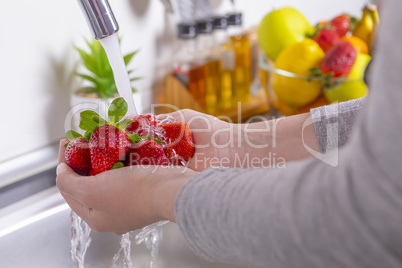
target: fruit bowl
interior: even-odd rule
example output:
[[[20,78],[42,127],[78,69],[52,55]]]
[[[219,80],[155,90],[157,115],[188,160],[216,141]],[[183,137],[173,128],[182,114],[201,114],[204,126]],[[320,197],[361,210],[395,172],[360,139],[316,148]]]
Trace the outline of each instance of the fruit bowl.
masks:
[[[259,55],[259,63],[261,75],[261,83],[266,92],[270,106],[278,110],[285,116],[309,112],[310,109],[329,104],[336,101],[343,101],[359,97],[366,94],[367,88],[362,78],[347,78],[343,77],[331,79],[332,87],[324,90],[322,78],[318,77],[306,76],[301,75],[274,67],[274,62],[268,59],[264,52]],[[294,99],[292,92],[298,90],[298,98]],[[287,95],[280,95],[285,90],[277,90],[285,88]],[[300,94],[300,90],[304,90],[306,94]],[[337,97],[344,94],[347,98]],[[347,90],[347,93],[341,92]]]

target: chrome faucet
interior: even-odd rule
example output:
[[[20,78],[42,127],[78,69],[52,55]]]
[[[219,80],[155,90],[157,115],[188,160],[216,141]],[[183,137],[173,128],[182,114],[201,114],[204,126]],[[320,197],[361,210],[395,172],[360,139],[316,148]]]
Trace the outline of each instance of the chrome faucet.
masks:
[[[119,30],[119,26],[116,20],[109,4],[108,0],[78,0],[81,7],[83,13],[86,19],[93,36],[96,40],[102,39],[114,34]]]

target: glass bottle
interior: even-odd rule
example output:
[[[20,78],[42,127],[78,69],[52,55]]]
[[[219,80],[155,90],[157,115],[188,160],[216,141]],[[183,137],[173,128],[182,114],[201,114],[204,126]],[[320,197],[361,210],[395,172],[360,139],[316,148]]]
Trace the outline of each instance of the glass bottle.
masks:
[[[243,29],[242,13],[232,13],[228,15],[228,26],[229,24],[228,32],[234,48],[235,54],[235,64],[234,85],[233,96],[235,101],[246,101],[250,97],[251,77],[251,52],[250,43]]]
[[[202,101],[200,98],[200,91],[203,91],[204,86],[202,85],[203,75],[200,71],[200,67],[204,64],[199,60],[201,60],[197,55],[197,39],[196,41],[197,33],[196,26],[194,23],[185,23],[178,23],[178,39],[179,39],[177,51],[175,55],[174,71],[174,75],[188,88],[189,92],[198,103],[202,106]]]
[[[230,39],[227,32],[228,24],[227,17],[223,16],[215,16],[213,19],[214,34],[213,32],[214,40],[214,45],[213,54],[217,55],[219,59],[220,63],[220,90],[218,93],[218,107],[222,109],[228,109],[232,107],[232,99],[234,79],[235,63],[235,53],[234,48]]]
[[[198,20],[196,24],[198,36],[197,37],[197,53],[202,59],[203,64],[200,69],[200,73],[203,73],[204,77],[202,83],[205,87],[205,91],[199,93],[204,95],[204,101],[202,106],[204,107],[207,113],[213,113],[216,111],[218,98],[218,93],[220,90],[220,63],[219,58],[213,52],[214,40],[212,35],[213,29],[212,21],[209,19],[202,20]]]

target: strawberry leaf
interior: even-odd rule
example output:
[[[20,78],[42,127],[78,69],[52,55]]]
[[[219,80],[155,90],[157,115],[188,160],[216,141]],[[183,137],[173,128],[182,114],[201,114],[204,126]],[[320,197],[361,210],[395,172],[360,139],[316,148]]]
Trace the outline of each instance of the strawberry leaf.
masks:
[[[84,139],[87,141],[89,141],[93,132],[94,131],[87,131],[84,135]]]
[[[135,121],[132,119],[125,119],[116,124],[116,127],[119,129],[124,130],[127,126],[133,122]]]
[[[315,67],[311,69],[310,70],[311,74],[314,76],[322,76],[322,74],[323,74],[321,69],[319,67]]]
[[[65,134],[68,140],[72,141],[73,140],[79,137],[83,137],[82,136],[81,134],[76,132],[72,130],[69,131],[65,133],[67,134]]]
[[[110,122],[114,125],[122,119],[126,114],[128,110],[128,106],[124,98],[120,97],[121,98],[116,98],[111,104],[108,111],[108,115]]]
[[[162,141],[160,139],[152,137],[146,136],[141,136],[140,138],[143,140],[147,139],[156,141],[157,142],[161,145],[162,145]]]
[[[92,118],[91,118],[93,122],[94,122],[99,126],[97,127],[103,126],[108,124],[108,122],[96,113],[93,113]]]
[[[358,21],[359,21],[356,17],[350,16],[351,23],[350,27],[350,31],[353,32],[356,27]]]
[[[86,110],[86,111],[81,112],[80,117],[81,115],[81,119],[79,127],[84,130],[87,131],[93,131],[99,127],[100,125],[92,119],[93,115],[98,115],[96,116],[101,117],[95,112],[90,110]]]
[[[132,135],[128,135],[129,138],[132,143],[137,143],[141,141],[142,140],[140,136],[138,134],[134,134]]]
[[[117,162],[112,166],[111,170],[122,168],[124,167],[124,164],[121,162]]]

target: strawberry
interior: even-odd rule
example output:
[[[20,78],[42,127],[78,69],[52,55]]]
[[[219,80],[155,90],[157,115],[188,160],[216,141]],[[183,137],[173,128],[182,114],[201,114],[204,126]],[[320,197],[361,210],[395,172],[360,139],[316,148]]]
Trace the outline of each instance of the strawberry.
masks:
[[[113,168],[118,168],[124,165],[118,161],[125,157],[131,148],[131,141],[136,142],[140,140],[139,135],[132,136],[128,135],[124,130],[134,120],[128,119],[123,119],[128,109],[127,104],[123,98],[116,98],[109,107],[108,113],[109,121],[107,121],[101,117],[96,112],[88,110],[81,112],[81,118],[79,127],[86,132],[83,138],[79,133],[71,130],[66,133],[67,138],[74,144],[74,139],[79,138],[81,143],[87,142],[87,153],[89,153],[90,164],[85,167],[89,168],[85,170],[85,174],[95,175]]]
[[[129,154],[128,161],[126,161],[126,165],[167,165],[169,161],[168,160],[165,155],[163,147],[159,143],[154,140],[144,139],[138,143],[134,144]]]
[[[91,162],[89,144],[83,137],[78,137],[69,142],[65,151],[65,158],[66,162],[73,170],[79,174],[84,175],[88,175],[90,171],[91,167]]]
[[[92,167],[91,170],[90,170],[88,175],[90,176],[94,176],[97,175],[93,169]]]
[[[129,134],[137,134],[140,136],[148,136],[153,137],[157,123],[155,116],[151,114],[146,114],[148,115],[142,115],[127,117],[130,119],[134,120],[133,122],[126,127],[126,132]]]
[[[89,139],[91,160],[92,166],[96,174],[109,170],[113,167],[114,164],[126,156],[126,155],[130,150],[131,146],[131,142],[129,137],[123,130],[119,129],[112,125],[103,125],[95,130],[92,134],[90,140]]]
[[[325,52],[326,52],[334,45],[341,40],[337,32],[331,29],[323,29],[325,30],[321,30],[314,38],[314,42],[315,40],[323,50]]]
[[[332,19],[330,23],[332,28],[337,32],[340,37],[341,37],[347,34],[347,33],[350,29],[351,25],[351,17],[345,14],[336,17],[333,19]]]
[[[190,128],[187,124],[188,123],[180,122],[178,123],[160,124],[160,126],[164,135],[159,137],[165,145],[164,147],[167,158],[170,160],[171,164],[182,164],[190,159],[194,155],[195,151],[194,143]]]
[[[348,76],[353,66],[357,56],[357,52],[351,43],[345,40],[346,41],[341,41],[334,45],[327,53],[320,65],[320,70],[321,68],[323,74],[328,74],[332,73],[333,77]]]

